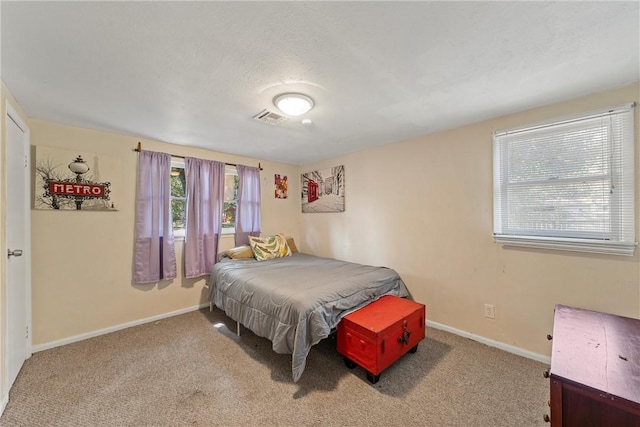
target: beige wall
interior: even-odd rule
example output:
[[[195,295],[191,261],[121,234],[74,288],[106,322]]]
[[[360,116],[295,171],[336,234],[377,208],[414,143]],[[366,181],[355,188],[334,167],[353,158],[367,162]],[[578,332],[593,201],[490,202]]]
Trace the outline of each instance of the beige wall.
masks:
[[[640,88],[639,84],[513,115],[301,167],[262,161],[263,234],[282,232],[293,235],[302,251],[370,264],[386,265],[396,269],[405,280],[416,300],[426,303],[429,320],[541,354],[548,354],[550,347],[544,336],[552,329],[553,307],[557,302],[640,318],[640,264],[638,255],[625,257],[538,250],[508,249],[495,244],[492,237],[492,131],[638,100]],[[146,149],[255,166],[259,160],[30,119],[32,146],[43,145],[101,153],[120,158],[121,176],[113,178],[120,210],[116,212],[32,211],[32,247],[33,344],[37,346],[205,303],[204,280],[178,279],[153,285],[131,285],[133,245],[136,155],[132,150],[140,140]],[[346,212],[337,214],[301,214],[299,173],[344,163],[346,180]],[[273,173],[289,175],[289,199],[279,201],[273,198]],[[496,320],[483,318],[484,303],[496,305]],[[182,270],[182,242],[177,243],[178,269]],[[221,249],[233,246],[232,237],[221,240]],[[5,283],[1,273],[2,297],[4,301]],[[7,91],[2,87],[3,107]],[[4,131],[1,151],[4,159]],[[4,203],[3,185],[0,203]]]
[[[304,166],[301,172],[345,164],[345,213],[327,214],[302,214],[302,239],[297,244],[302,251],[369,264],[389,266],[397,270],[406,282],[415,299],[426,304],[428,319],[470,333],[545,355],[551,353],[546,334],[552,332],[553,305],[560,303],[640,318],[640,257],[611,256],[558,251],[504,248],[494,242],[492,235],[492,131],[640,100],[640,85],[634,85],[574,100],[494,119],[464,127]],[[639,154],[640,108],[636,108],[636,171],[640,174]],[[495,320],[484,318],[484,303],[495,304]]]
[[[204,289],[205,279],[183,279],[182,274],[182,241],[176,243],[179,276],[176,280],[147,285],[132,285],[132,270],[135,190],[137,155],[132,151],[140,140],[144,149],[254,166],[258,165],[259,160],[103,132],[84,129],[36,120],[29,120],[33,146],[42,145],[100,153],[120,159],[121,176],[101,178],[113,181],[114,199],[119,200],[119,212],[56,211],[32,210],[33,274],[32,278],[33,310],[33,345],[39,345],[207,303]],[[299,238],[299,182],[291,178],[289,199],[277,200],[273,197],[275,173],[297,177],[297,166],[262,161],[262,234],[281,232]],[[233,237],[223,237],[221,241],[221,249],[233,247]]]
[[[0,254],[7,254],[6,239],[6,208],[5,176],[6,142],[6,120],[7,110],[6,106],[8,102],[19,115],[22,120],[27,124],[27,118],[4,83],[0,81],[0,110],[1,114],[0,123],[0,225]],[[0,387],[1,395],[0,400],[7,398],[8,390],[5,390],[6,364],[6,345],[7,341],[6,332],[6,297],[7,293],[6,282],[6,256],[0,256],[0,361]]]

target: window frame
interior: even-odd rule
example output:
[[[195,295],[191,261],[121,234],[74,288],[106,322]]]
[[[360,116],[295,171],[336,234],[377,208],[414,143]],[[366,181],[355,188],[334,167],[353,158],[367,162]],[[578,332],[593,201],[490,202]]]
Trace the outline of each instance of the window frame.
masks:
[[[625,105],[543,122],[532,125],[493,132],[494,240],[504,246],[517,246],[624,255],[633,255],[636,247],[635,234],[635,167],[634,163],[635,137],[635,103]],[[577,178],[561,177],[558,181],[547,179],[538,181],[532,180],[514,182],[510,173],[508,161],[510,154],[507,137],[518,139],[518,134],[534,133],[538,131],[567,136],[571,131],[565,128],[573,123],[578,124],[597,117],[611,117],[617,114],[630,114],[620,118],[620,139],[609,133],[608,141],[610,152],[607,157],[606,173],[593,176],[581,176]],[[572,182],[603,181],[608,180],[612,183],[621,183],[622,188],[617,191],[612,191],[607,203],[609,221],[607,222],[608,230],[581,231],[562,230],[558,228],[536,232],[522,227],[509,228],[508,220],[513,213],[508,202],[510,188],[526,186],[544,191],[545,187],[553,186],[553,190],[560,190]],[[549,206],[554,207],[553,203],[549,200]],[[614,150],[619,157],[613,157]],[[520,135],[521,141],[526,138]],[[579,160],[578,156],[572,158]]]
[[[226,164],[225,169],[225,185],[226,183],[226,179],[227,175],[238,176],[237,168],[234,166]],[[233,227],[221,227],[221,236],[235,235],[235,223]],[[237,215],[237,201],[238,203],[237,194],[236,190],[235,196],[236,210]],[[223,201],[223,208],[222,215],[224,215],[224,203],[228,201],[225,198]]]
[[[174,226],[173,216],[172,219],[172,227],[174,238],[184,238],[186,235],[186,212],[187,204],[186,191],[185,187],[185,196],[181,197],[173,196],[173,194],[170,195],[170,205],[171,207],[174,200],[180,200],[183,204],[183,209],[185,216],[185,227],[176,229]],[[185,164],[184,159],[176,158],[175,157],[171,159],[171,169],[177,168],[184,170],[185,168]]]

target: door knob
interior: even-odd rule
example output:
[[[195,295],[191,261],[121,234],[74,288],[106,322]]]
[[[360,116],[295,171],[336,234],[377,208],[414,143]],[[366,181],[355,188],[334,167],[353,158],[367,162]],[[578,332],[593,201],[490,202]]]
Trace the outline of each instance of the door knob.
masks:
[[[23,252],[23,251],[19,249],[14,250],[10,250],[9,248],[8,253],[8,257],[14,256],[17,257],[22,256]]]

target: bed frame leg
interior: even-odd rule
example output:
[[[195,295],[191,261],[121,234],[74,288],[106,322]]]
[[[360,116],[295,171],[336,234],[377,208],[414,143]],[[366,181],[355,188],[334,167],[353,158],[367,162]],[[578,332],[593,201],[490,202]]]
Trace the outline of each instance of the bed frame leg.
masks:
[[[240,322],[236,322],[237,324],[237,336],[240,336]]]

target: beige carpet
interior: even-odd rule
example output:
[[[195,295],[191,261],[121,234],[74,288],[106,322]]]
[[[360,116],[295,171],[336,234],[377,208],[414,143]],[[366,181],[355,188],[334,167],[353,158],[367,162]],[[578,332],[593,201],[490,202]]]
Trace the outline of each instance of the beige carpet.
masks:
[[[234,335],[235,324],[220,311],[202,310],[34,354],[25,364],[12,389],[8,406],[0,420],[0,426],[281,426],[530,426],[545,425],[541,417],[548,412],[548,381],[541,375],[546,366],[439,330],[429,329],[416,354],[408,354],[382,374],[378,384],[369,384],[362,368],[347,369],[335,348],[335,340],[330,338],[313,347],[304,373],[298,384],[291,381],[291,356],[275,354],[268,342],[243,328],[241,337]]]

